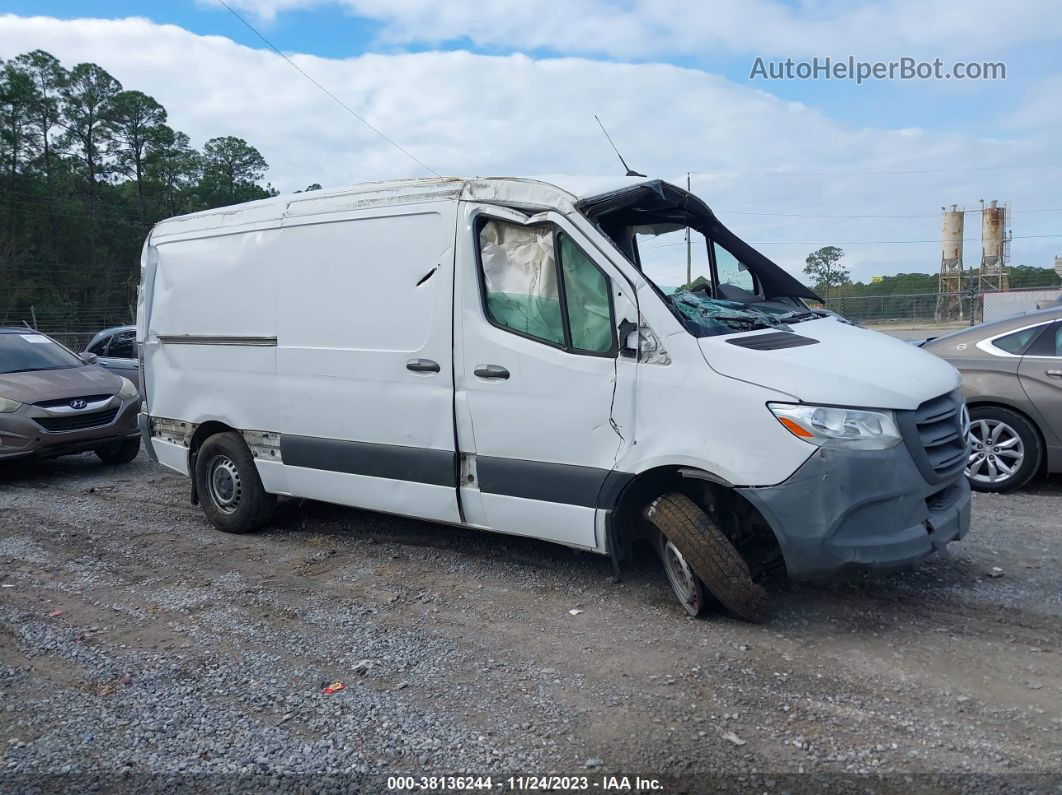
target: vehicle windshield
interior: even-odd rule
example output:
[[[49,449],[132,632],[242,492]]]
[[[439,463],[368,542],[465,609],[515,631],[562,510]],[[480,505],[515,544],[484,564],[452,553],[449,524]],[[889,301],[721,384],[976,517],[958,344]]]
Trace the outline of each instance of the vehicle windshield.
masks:
[[[805,300],[820,300],[815,293],[721,224],[704,202],[693,194],[661,181],[654,181],[583,200],[578,207],[615,245],[620,252],[647,278],[689,332],[697,336],[710,336],[764,328],[781,328],[784,324],[816,319],[824,314],[809,307]]]
[[[679,316],[688,331],[698,337],[711,336],[768,328],[787,328],[786,324],[818,318],[800,298],[769,299],[764,296],[751,272],[730,253],[695,230],[686,228],[654,234],[659,230],[632,229],[632,236],[642,274],[653,284]],[[713,283],[712,270],[713,258],[717,275]]]
[[[713,336],[769,328],[789,330],[784,321],[788,316],[766,312],[755,306],[736,301],[710,298],[706,292],[681,290],[664,297],[679,312],[688,330],[696,336]]]
[[[0,333],[0,374],[62,369],[66,369],[85,365],[83,361],[68,350],[44,335],[27,330],[27,333]]]

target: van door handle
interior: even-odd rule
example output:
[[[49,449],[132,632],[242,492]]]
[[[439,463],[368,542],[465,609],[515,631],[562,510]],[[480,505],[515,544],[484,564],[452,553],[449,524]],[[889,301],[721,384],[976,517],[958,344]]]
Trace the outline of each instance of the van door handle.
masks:
[[[412,359],[407,361],[406,366],[407,370],[415,372],[423,372],[436,373],[440,372],[440,365],[435,361],[428,359]]]
[[[497,365],[479,365],[474,370],[474,374],[479,377],[487,379],[507,380],[510,376],[509,371],[504,367]]]
[[[1050,369],[1045,371],[1045,373],[1048,377],[1057,378],[1062,378],[1062,370]]]

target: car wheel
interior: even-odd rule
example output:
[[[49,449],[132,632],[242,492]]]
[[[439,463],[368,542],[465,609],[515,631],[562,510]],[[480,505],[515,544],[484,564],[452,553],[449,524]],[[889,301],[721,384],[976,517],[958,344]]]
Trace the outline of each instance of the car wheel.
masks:
[[[276,503],[276,496],[265,492],[250,452],[242,437],[233,431],[210,436],[201,446],[196,457],[196,490],[205,515],[219,530],[232,533],[247,533],[267,525],[272,518]]]
[[[704,606],[703,591],[698,598],[697,584],[701,584],[734,615],[751,622],[760,622],[765,618],[769,601],[768,592],[753,581],[747,564],[725,535],[693,500],[681,493],[671,493],[655,499],[645,510],[643,516],[664,535],[662,553],[665,569],[673,589],[687,611],[695,615]]]
[[[137,457],[140,447],[140,437],[115,443],[99,448],[95,452],[100,461],[109,465],[120,465],[129,463]]]
[[[1042,443],[1037,429],[1022,415],[1009,409],[993,406],[975,407],[970,408],[970,449],[966,472],[972,489],[984,492],[1004,492],[1016,489],[1026,484],[1039,469],[1043,454]]]
[[[660,534],[658,549],[668,581],[680,603],[690,616],[696,617],[706,608],[709,598],[699,577],[693,572],[685,558],[672,541]]]

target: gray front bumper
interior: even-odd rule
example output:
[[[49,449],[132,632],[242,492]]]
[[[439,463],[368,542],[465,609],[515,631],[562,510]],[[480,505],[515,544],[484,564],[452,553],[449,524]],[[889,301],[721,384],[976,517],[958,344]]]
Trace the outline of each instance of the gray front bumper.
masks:
[[[819,448],[790,479],[776,486],[739,489],[771,526],[781,546],[789,576],[797,580],[816,579],[848,572],[888,571],[913,563],[966,534],[970,524],[970,487],[962,471],[946,482],[933,484],[927,482],[904,444],[884,451],[849,451]]]

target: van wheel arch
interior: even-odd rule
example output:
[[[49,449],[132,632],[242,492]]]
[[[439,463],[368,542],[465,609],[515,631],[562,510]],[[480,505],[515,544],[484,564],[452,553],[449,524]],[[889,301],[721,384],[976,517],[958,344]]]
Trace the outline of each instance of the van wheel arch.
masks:
[[[209,438],[217,434],[238,430],[222,422],[212,420],[201,423],[197,426],[190,440],[189,446],[188,465],[191,483],[191,502],[194,506],[199,504],[199,498],[195,476],[198,453],[204,442]]]
[[[640,473],[625,486],[616,500],[608,526],[606,546],[618,576],[635,555],[634,544],[640,540],[653,541],[658,529],[644,518],[643,512],[655,500],[669,493],[679,493],[688,497],[711,517],[748,562],[754,580],[760,581],[779,569],[784,570],[781,548],[773,529],[755,507],[731,485],[709,472],[685,466],[662,466]]]

